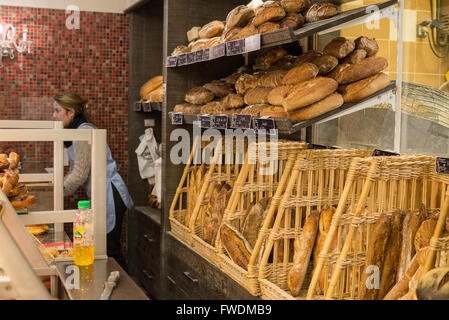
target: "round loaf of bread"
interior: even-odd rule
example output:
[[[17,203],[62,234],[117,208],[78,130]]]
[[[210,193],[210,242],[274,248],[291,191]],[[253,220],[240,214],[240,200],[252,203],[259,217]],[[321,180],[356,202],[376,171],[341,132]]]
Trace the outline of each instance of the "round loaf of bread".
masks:
[[[309,106],[307,106],[296,111],[289,113],[289,118],[293,121],[298,122],[306,120],[312,119],[319,116],[331,111],[339,107],[344,104],[343,97],[338,93],[333,93],[327,97]]]
[[[174,106],[173,112],[178,113],[183,113],[187,114],[187,112],[185,111],[187,111],[189,106],[193,106],[195,105],[187,104],[177,104],[179,105],[175,105],[175,108]]]
[[[338,90],[343,93],[344,102],[357,102],[385,88],[390,84],[390,80],[387,74],[383,73],[380,73],[373,76],[367,78],[345,86]]]
[[[213,93],[203,87],[197,87],[190,90],[189,90],[185,96],[185,101],[191,104],[202,105],[203,105],[213,100],[215,96],[214,95]]]
[[[289,112],[312,104],[317,102],[323,99],[336,91],[338,84],[335,80],[330,78],[324,77],[318,77],[311,80],[303,82],[297,85],[293,88],[284,99],[282,105],[284,106],[285,110]]]
[[[314,78],[318,75],[319,69],[316,65],[308,62],[306,62],[299,66],[293,68],[286,74],[282,80],[282,85],[294,85]]]
[[[287,13],[295,13],[304,11],[308,9],[311,5],[311,4],[309,0],[282,0],[281,3],[282,6]]]
[[[257,28],[260,34],[274,31],[278,30],[281,28],[279,23],[269,21],[264,23]]]
[[[237,80],[235,83],[235,88],[238,94],[245,95],[247,91],[257,86],[259,81],[259,78],[253,75],[247,74],[242,74]]]
[[[214,37],[221,36],[222,33],[225,27],[223,22],[216,20],[205,25],[200,29],[199,34],[200,39],[209,39]]]
[[[256,70],[267,70],[274,64],[280,60],[288,54],[288,52],[284,49],[280,47],[273,47],[275,48],[271,48],[256,58],[255,64],[253,65],[253,69]]]
[[[233,38],[238,34],[239,34],[242,29],[243,28],[236,27],[231,29],[224,31],[221,37],[220,42],[227,42],[232,40],[229,40]]]
[[[449,300],[449,267],[447,266],[433,269],[426,273],[419,281],[416,288],[416,298],[419,300]]]
[[[271,105],[261,110],[260,115],[261,117],[268,116],[274,118],[288,118],[289,115],[288,114],[283,107],[284,106],[273,106]]]
[[[241,113],[244,114],[252,115],[254,117],[258,117],[260,116],[260,112],[266,108],[270,107],[270,105],[266,104],[259,104],[255,105],[251,105],[244,108]]]
[[[233,41],[241,39],[244,39],[257,34],[259,33],[258,29],[252,24],[248,24],[248,25],[241,29],[239,33],[238,33],[234,36],[230,38],[229,37],[229,41]]]
[[[221,98],[226,96],[229,94],[234,93],[234,91],[231,84],[225,82],[223,81],[215,80],[210,83],[205,84],[203,87],[212,92],[216,97]]]
[[[286,28],[290,27],[295,30],[298,29],[304,25],[305,21],[305,20],[302,14],[298,13],[288,13],[285,18],[281,20],[280,28]]]
[[[190,52],[191,48],[187,46],[183,45],[180,45],[175,48],[171,54],[171,56],[175,56]]]
[[[326,45],[323,51],[324,55],[325,54],[331,55],[339,59],[342,59],[354,51],[355,47],[355,44],[353,40],[347,39],[343,37],[335,37],[331,42]]]
[[[155,90],[159,87],[162,86],[163,80],[163,76],[156,76],[148,81],[141,87],[140,92],[140,97],[144,100],[146,100],[148,96],[151,92]]]
[[[333,3],[327,2],[322,2],[314,4],[310,7],[305,16],[306,20],[308,23],[326,19],[334,16],[338,13],[338,9],[337,8]]]
[[[222,113],[226,110],[225,109],[221,103],[220,101],[213,101],[211,102],[206,104],[202,106],[201,105],[200,113],[203,114],[217,114]]]
[[[254,17],[254,11],[246,6],[244,5],[240,5],[229,12],[226,19],[226,30],[229,30],[236,27],[244,27],[249,21],[251,19]]]
[[[282,105],[283,100],[285,97],[293,87],[293,85],[283,85],[285,86],[280,86],[275,88],[271,90],[268,96],[268,102],[272,105]]]
[[[377,41],[374,39],[370,39],[364,36],[361,36],[355,40],[355,44],[357,49],[362,49],[366,51],[367,53],[367,57],[371,57],[376,55],[379,51],[379,47]]]
[[[258,10],[257,14],[253,20],[252,22],[254,26],[258,27],[259,26],[266,22],[271,21],[276,21],[280,20],[285,17],[286,13],[285,11],[279,2],[273,2],[275,1],[272,2],[264,5],[262,9]]]
[[[207,48],[207,45],[210,40],[211,39],[199,39],[192,44],[191,48],[191,52],[192,52]]]

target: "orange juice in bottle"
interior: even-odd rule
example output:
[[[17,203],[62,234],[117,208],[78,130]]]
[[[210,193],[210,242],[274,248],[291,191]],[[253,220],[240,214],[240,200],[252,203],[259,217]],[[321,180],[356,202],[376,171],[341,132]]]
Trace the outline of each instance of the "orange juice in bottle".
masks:
[[[74,224],[73,233],[73,245],[74,243],[73,256],[75,265],[80,266],[87,266],[93,264],[94,260],[94,236],[93,219],[92,212],[90,208],[90,201],[78,201],[78,211],[76,215]]]

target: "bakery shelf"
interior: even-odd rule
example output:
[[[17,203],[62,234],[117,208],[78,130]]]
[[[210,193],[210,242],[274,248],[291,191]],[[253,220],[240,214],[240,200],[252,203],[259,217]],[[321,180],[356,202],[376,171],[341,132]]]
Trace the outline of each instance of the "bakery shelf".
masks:
[[[315,118],[308,120],[296,123],[289,119],[274,119],[275,127],[278,131],[278,134],[285,135],[293,134],[301,130],[314,124],[318,124],[350,114],[381,103],[387,103],[392,104],[394,110],[395,102],[395,96],[394,91],[396,88],[396,82],[392,81],[390,85],[374,94],[356,103],[347,103],[336,109]],[[193,124],[194,121],[198,121],[199,115],[183,114],[183,124]],[[229,124],[231,119],[228,115],[228,128],[230,128]],[[170,119],[173,113],[169,112]]]
[[[147,112],[158,111],[162,111],[162,101],[156,102],[150,102],[144,101],[146,102],[138,101],[134,103],[134,108],[132,109],[136,112],[142,112],[140,111]]]
[[[398,11],[394,8],[398,4],[398,0],[392,0],[341,12],[335,16],[324,20],[306,24],[300,29],[294,30],[291,28],[285,28],[268,33],[260,34],[260,49],[272,47],[284,44],[291,43],[315,34],[323,34],[362,24],[376,21],[385,18],[391,18],[397,26],[398,17],[397,15]],[[213,60],[225,56],[234,55],[224,49],[221,55],[211,55],[209,52],[220,46],[225,47],[221,44],[215,47],[199,50],[189,54],[193,57],[189,58],[187,54],[167,57],[166,67],[174,67],[198,63]],[[232,41],[234,42],[245,41],[246,39]],[[180,63],[178,59],[182,59],[182,62]]]

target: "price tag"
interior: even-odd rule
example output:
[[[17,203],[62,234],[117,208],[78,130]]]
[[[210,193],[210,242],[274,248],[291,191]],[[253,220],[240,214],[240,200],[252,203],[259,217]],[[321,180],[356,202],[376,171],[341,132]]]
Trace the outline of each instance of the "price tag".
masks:
[[[269,117],[263,117],[261,118],[253,118],[254,125],[254,129],[257,131],[261,130],[265,130],[266,132],[270,132],[275,129],[275,120]]]
[[[187,54],[182,54],[178,56],[177,64],[178,66],[182,66],[187,64]]]
[[[151,110],[160,111],[162,111],[162,102],[151,102]]]
[[[241,114],[234,114],[232,115],[231,124],[231,128],[242,129],[250,129],[251,127],[251,123],[252,117],[251,115]]]
[[[202,62],[203,60],[203,55],[204,51],[203,50],[199,50],[194,52],[195,53],[195,57],[194,61],[197,62]]]
[[[140,102],[135,102],[134,107],[134,111],[142,111],[142,103]]]
[[[436,157],[436,172],[439,174],[449,174],[449,158]]]
[[[183,114],[180,112],[175,112],[171,113],[171,119],[172,125],[182,125],[183,123]]]
[[[257,35],[254,35],[244,39],[245,41],[244,52],[246,53],[259,50],[261,46],[261,35],[259,34],[255,34]]]
[[[228,120],[228,116],[226,115],[213,115],[212,118],[212,128],[219,129],[227,129]]]
[[[167,57],[166,67],[175,67],[177,66],[178,58],[177,56],[169,56],[171,57]]]
[[[146,112],[150,112],[152,111],[151,107],[151,103],[149,102],[144,102],[143,105],[143,111]]]
[[[372,155],[372,156],[376,157],[377,156],[399,156],[400,154],[392,152],[386,151],[375,149]]]
[[[200,126],[200,128],[210,128],[211,126],[211,117],[208,115],[198,115],[198,119]]]
[[[245,53],[245,39],[238,39],[240,40],[231,41],[226,43],[226,54],[227,56],[231,56]]]
[[[308,147],[308,149],[313,149],[317,150],[318,149],[337,149],[336,147],[326,146],[315,144],[309,144]]]
[[[189,52],[191,53],[187,53],[187,60],[186,64],[191,64],[195,63],[196,52]]]
[[[222,57],[226,55],[226,47],[225,43],[222,43],[210,48],[210,60],[216,59]]]
[[[210,60],[210,49],[212,48],[206,48],[202,50],[203,52],[203,54],[202,61],[206,61]]]

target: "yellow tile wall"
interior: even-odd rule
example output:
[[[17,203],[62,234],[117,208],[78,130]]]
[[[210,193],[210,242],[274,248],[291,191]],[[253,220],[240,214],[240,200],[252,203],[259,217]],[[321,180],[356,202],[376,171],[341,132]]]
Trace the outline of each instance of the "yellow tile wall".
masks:
[[[405,10],[404,14],[403,43],[403,72],[402,76],[404,81],[414,82],[439,88],[445,81],[445,75],[449,70],[449,56],[443,59],[437,58],[431,51],[427,38],[420,38],[416,37],[416,25],[423,21],[431,19],[431,13],[430,0],[405,0],[404,4]],[[345,29],[340,32],[342,36],[354,39],[362,35],[372,38],[374,38],[378,41],[380,49],[378,55],[389,59],[389,66],[387,71],[392,79],[396,78],[397,68],[397,32],[393,22],[388,19],[382,19],[378,25],[380,28],[372,28],[372,24],[370,25],[365,24]],[[378,3],[383,1],[375,0],[357,0],[342,5],[342,11],[353,9],[359,7]],[[449,0],[441,0],[443,13],[449,13]],[[443,49],[440,54],[445,53],[447,49]],[[444,89],[449,91],[449,87]]]

